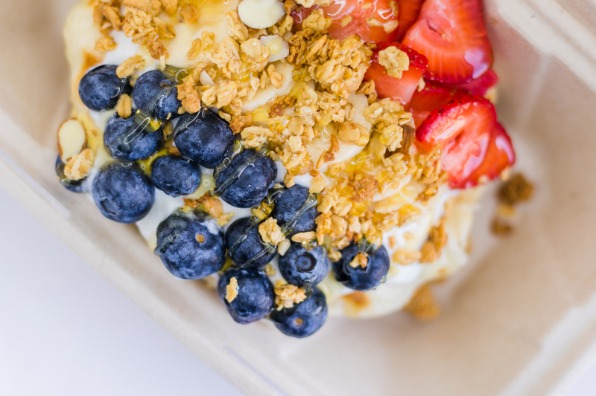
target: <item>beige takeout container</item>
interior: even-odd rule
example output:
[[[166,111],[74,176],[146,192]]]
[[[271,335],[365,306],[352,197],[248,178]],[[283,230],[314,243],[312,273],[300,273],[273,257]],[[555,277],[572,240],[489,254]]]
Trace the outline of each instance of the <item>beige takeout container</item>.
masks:
[[[496,68],[501,77],[500,118],[509,129],[518,148],[519,167],[537,186],[536,198],[522,210],[520,223],[511,237],[496,241],[489,238],[487,221],[493,208],[483,205],[475,234],[472,266],[438,288],[443,314],[431,323],[420,323],[403,314],[367,321],[331,318],[320,333],[308,340],[293,340],[282,335],[267,322],[244,327],[233,323],[214,294],[196,282],[181,282],[170,276],[133,228],[104,220],[89,200],[62,189],[52,170],[56,154],[56,128],[69,112],[68,74],[61,35],[62,25],[73,0],[25,0],[0,2],[0,186],[14,195],[94,267],[201,357],[249,394],[343,395],[370,394],[441,395],[537,395],[564,389],[579,367],[596,353],[596,248],[595,237],[596,155],[596,3],[592,0],[485,0],[486,16],[496,55]]]

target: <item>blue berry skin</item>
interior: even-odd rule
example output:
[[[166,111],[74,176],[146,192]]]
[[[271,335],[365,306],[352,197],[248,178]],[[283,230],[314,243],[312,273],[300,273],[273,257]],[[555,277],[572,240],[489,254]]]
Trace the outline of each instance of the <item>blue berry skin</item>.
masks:
[[[95,202],[101,213],[107,218],[114,221],[122,223],[133,223],[142,219],[150,210],[153,205],[155,197],[155,190],[150,180],[138,166],[132,163],[113,162],[103,166],[93,181],[92,190],[92,195]]]
[[[158,70],[152,70],[141,75],[137,80],[132,93],[133,102],[135,106],[151,116],[163,121],[175,118],[182,103],[177,98],[177,92],[176,83],[165,76],[165,74]]]
[[[198,113],[194,114],[185,114],[179,120],[175,130],[174,140],[176,146],[183,156],[192,160],[207,168],[212,169],[220,165],[229,153],[229,148],[233,145],[234,139],[233,133],[226,121],[222,119],[211,110],[204,108]]]
[[[298,305],[290,309],[284,309],[280,311],[273,311],[270,316],[277,328],[285,335],[297,338],[304,338],[312,335],[318,331],[326,321],[328,311],[325,294],[317,288],[314,288],[311,295]]]
[[[153,162],[151,170],[151,179],[155,187],[159,189],[168,195],[175,197],[191,194],[198,188],[201,182],[201,169],[197,164],[184,158],[171,155],[167,155],[158,158]]]
[[[117,65],[102,65],[91,70],[84,75],[79,84],[79,95],[85,106],[94,111],[98,111],[111,109],[115,107],[121,94],[129,91],[128,79],[120,79],[116,74]]]
[[[58,178],[61,184],[68,190],[75,193],[83,193],[87,191],[87,178],[79,180],[71,180],[65,177],[64,172],[65,164],[61,160],[60,156],[58,156],[55,163],[55,171]]]
[[[279,192],[273,192],[276,195],[274,208],[271,215],[276,219],[279,225],[287,231],[287,235],[291,236],[297,233],[306,232],[315,230],[316,226],[315,220],[318,215],[317,206],[317,201],[313,198],[309,199],[310,194],[309,189],[303,186],[296,184],[290,188],[284,189]]]
[[[225,236],[226,245],[231,259],[238,267],[256,269],[261,268],[270,262],[276,256],[276,250],[274,246],[266,244],[262,241],[258,228],[258,223],[252,221],[251,217],[245,217],[237,220],[229,226]]]
[[[148,158],[159,150],[163,141],[163,136],[162,129],[155,131],[148,131],[136,121],[134,116],[124,119],[115,114],[107,123],[104,134],[104,145],[111,156],[122,161],[134,161]]]
[[[166,268],[175,276],[181,279],[191,280],[204,278],[220,270],[225,262],[225,251],[223,234],[206,214],[199,212],[185,212],[178,210],[167,218],[157,227],[157,245],[155,252],[161,259]]]
[[[260,320],[267,316],[273,309],[275,296],[272,284],[264,272],[253,270],[236,268],[232,268],[224,273],[219,280],[218,291],[220,297],[224,302],[228,311],[234,320],[241,324],[246,324]],[[238,285],[237,294],[231,302],[226,299],[227,293],[226,288],[232,278],[236,278]]]
[[[305,248],[302,244],[293,243],[284,255],[279,257],[279,269],[281,274],[287,282],[298,286],[311,285],[315,285],[321,282],[327,274],[330,266],[329,260],[323,246],[317,246],[311,249]]]
[[[363,250],[356,244],[352,244],[341,251],[341,259],[333,265],[336,279],[347,287],[356,290],[370,290],[378,286],[384,279],[388,272],[390,263],[389,257],[386,249],[382,246],[376,250],[372,250],[367,251],[368,261],[366,268],[359,266],[353,268],[350,264],[356,255]]]
[[[243,208],[249,208],[257,206],[267,195],[268,191],[272,186],[277,175],[277,170],[275,162],[269,158],[252,149],[247,149],[234,157],[216,172],[216,187],[215,192],[226,202],[234,207]]]

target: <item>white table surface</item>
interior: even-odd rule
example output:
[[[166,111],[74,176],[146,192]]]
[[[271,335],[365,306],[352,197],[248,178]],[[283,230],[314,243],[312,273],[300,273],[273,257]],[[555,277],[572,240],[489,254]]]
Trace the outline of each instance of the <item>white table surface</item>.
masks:
[[[238,390],[194,355],[72,252],[57,238],[4,192],[0,191],[0,395],[19,396],[23,395],[98,396],[141,395],[145,396],[172,395],[212,395],[225,396],[242,394]],[[596,396],[596,364],[593,364],[565,394],[573,396]]]

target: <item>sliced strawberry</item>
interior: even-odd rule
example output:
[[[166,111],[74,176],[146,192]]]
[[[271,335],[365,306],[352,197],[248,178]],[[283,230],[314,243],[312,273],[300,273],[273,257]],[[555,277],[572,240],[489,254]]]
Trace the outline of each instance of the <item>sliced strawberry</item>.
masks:
[[[371,61],[371,65],[365,75],[365,80],[374,80],[378,96],[382,98],[390,98],[400,102],[405,105],[410,102],[427,67],[427,61],[424,56],[409,48],[398,43],[379,43],[373,55]],[[409,61],[409,66],[408,70],[402,72],[401,78],[392,77],[387,72],[386,68],[382,65],[378,63],[379,52],[391,46],[399,49],[403,51],[408,55]]]
[[[402,41],[407,31],[417,20],[419,16],[424,0],[397,0],[398,10],[398,27],[396,39],[399,41]]]
[[[472,95],[481,96],[485,96],[488,90],[497,84],[499,80],[497,74],[491,69],[479,77],[472,80],[472,81],[456,86],[457,89],[468,93]]]
[[[516,158],[515,152],[511,140],[503,126],[499,123],[495,123],[486,153],[483,161],[469,177],[467,181],[461,181],[461,183],[455,183],[457,188],[465,188],[468,184],[472,185],[477,184],[480,180],[484,178],[488,181],[496,178],[506,169],[514,165]],[[473,184],[469,183],[476,182]]]
[[[423,6],[418,20],[409,30],[404,38],[403,43],[426,56],[429,61],[429,68],[426,75],[429,79],[447,84],[456,85],[465,83],[479,77],[490,69],[492,62],[492,50],[487,35],[483,19],[481,0],[426,0]]]
[[[415,92],[409,106],[408,110],[412,113],[416,127],[421,125],[431,112],[448,103],[454,97],[454,91],[432,83],[427,83],[423,90]]]
[[[326,16],[333,20],[329,29],[330,37],[337,39],[342,39],[351,35],[356,34],[365,41],[372,42],[394,41],[397,33],[397,9],[393,0],[332,0],[331,4],[322,8]]]
[[[458,94],[453,100],[431,113],[418,129],[416,133],[418,149],[423,152],[427,152],[437,145],[442,148],[441,167],[449,176],[449,185],[454,188],[467,188],[476,185],[483,177],[489,180],[495,177],[504,169],[513,163],[515,158],[511,143],[505,131],[496,120],[496,112],[494,106],[487,99],[462,94]]]

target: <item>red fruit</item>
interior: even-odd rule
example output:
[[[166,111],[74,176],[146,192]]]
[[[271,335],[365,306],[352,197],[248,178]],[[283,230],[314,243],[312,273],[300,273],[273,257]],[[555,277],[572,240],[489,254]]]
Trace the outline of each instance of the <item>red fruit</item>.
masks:
[[[484,160],[476,170],[470,175],[469,180],[478,182],[482,177],[488,180],[492,180],[496,178],[506,169],[514,165],[516,158],[515,152],[511,140],[503,126],[500,123],[496,123],[491,134],[491,138],[485,156]],[[465,182],[460,188],[466,187]]]
[[[429,62],[429,66],[426,77],[432,80],[451,85],[463,84],[479,77],[490,69],[492,62],[492,50],[487,35],[483,19],[481,0],[426,0],[423,6],[418,20],[406,34],[403,43],[426,56]]]
[[[371,65],[365,75],[365,80],[374,80],[378,96],[382,98],[390,98],[400,102],[405,105],[410,102],[427,67],[427,62],[426,58],[415,51],[398,43],[380,43],[377,47],[371,59]],[[378,63],[378,52],[392,46],[404,51],[408,55],[409,61],[409,69],[402,72],[401,78],[391,77],[387,72],[384,66]]]
[[[394,41],[397,33],[397,11],[394,0],[333,0],[331,4],[322,8],[326,16],[333,20],[329,29],[330,37],[337,39],[342,39],[354,34],[358,35],[363,40],[367,42],[373,42]]]
[[[457,86],[457,89],[469,93],[470,95],[481,96],[486,95],[487,91],[498,83],[499,80],[497,74],[491,69],[479,77],[467,83],[462,84]]]
[[[416,91],[414,94],[409,106],[408,110],[412,113],[416,127],[421,125],[431,112],[448,103],[454,96],[454,91],[432,83],[427,83],[422,91]]]
[[[402,41],[407,31],[417,20],[419,16],[424,0],[397,0],[399,22],[396,39],[399,41]]]
[[[494,178],[514,162],[515,158],[511,143],[505,131],[496,120],[496,112],[494,106],[487,99],[459,94],[452,101],[432,112],[416,131],[417,145],[422,152],[427,152],[437,145],[442,148],[441,167],[449,175],[449,183],[452,188],[467,188],[477,185],[482,178],[489,180]]]

